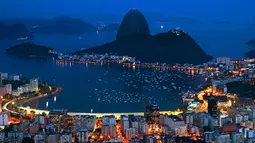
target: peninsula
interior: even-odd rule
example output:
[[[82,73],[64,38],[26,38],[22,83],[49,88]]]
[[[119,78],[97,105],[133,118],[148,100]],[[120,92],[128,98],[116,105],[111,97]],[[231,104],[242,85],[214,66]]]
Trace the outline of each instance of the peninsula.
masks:
[[[44,46],[40,46],[32,43],[26,42],[25,43],[19,44],[9,48],[6,51],[7,54],[12,56],[28,58],[45,59],[50,58],[56,56],[56,54],[52,48],[49,48]]]
[[[145,18],[141,12],[136,9],[131,9],[126,15],[123,20],[117,33],[116,40],[106,44],[99,46],[79,51],[75,54],[93,53],[98,54],[112,53],[118,55],[125,55],[135,57],[139,60],[143,62],[155,62],[172,64],[173,63],[178,63],[182,64],[186,63],[195,64],[200,64],[208,61],[212,59],[212,57],[207,55],[200,47],[187,33],[182,30],[171,30],[165,33],[160,33],[156,35],[150,35],[149,26]]]

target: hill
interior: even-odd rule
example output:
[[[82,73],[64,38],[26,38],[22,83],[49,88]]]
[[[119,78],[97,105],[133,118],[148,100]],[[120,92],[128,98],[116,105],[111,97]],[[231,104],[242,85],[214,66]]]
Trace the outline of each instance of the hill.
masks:
[[[188,34],[181,30],[171,30],[165,33],[161,33],[151,36],[149,30],[149,26],[145,18],[141,12],[136,9],[131,9],[124,17],[117,34],[116,40],[106,44],[99,46],[87,49],[82,50],[77,52],[78,54],[89,53],[101,54],[110,53],[122,56],[130,56],[135,57],[139,60],[143,62],[149,62],[170,63],[168,64],[177,63],[183,64],[185,63],[196,64],[200,64],[208,61],[212,59],[212,57],[207,55],[200,47]]]
[[[135,57],[139,60],[143,62],[149,62],[170,63],[168,64],[177,63],[183,64],[185,63],[196,64],[200,64],[208,61],[212,59],[212,57],[207,55],[191,37],[183,31],[172,30],[166,33],[160,33],[153,36],[145,34],[138,34],[127,36],[109,43],[99,46],[83,50],[78,52],[79,54],[88,53],[95,53],[100,54],[111,53],[119,55],[125,55]]]
[[[9,48],[6,51],[7,54],[13,56],[28,58],[45,59],[55,56],[54,51],[52,48],[49,48],[44,46],[40,46],[32,43],[26,42],[25,43],[19,44]]]
[[[245,56],[249,58],[255,58],[255,49],[252,50],[245,53]]]
[[[251,41],[247,41],[245,44],[249,46],[255,46],[255,40],[249,40]]]
[[[35,33],[40,34],[56,34],[73,35],[82,35],[86,32],[96,32],[97,30],[98,29],[94,26],[79,19],[72,18],[66,17],[56,17],[56,18],[49,20],[45,21],[37,26],[32,28],[31,30]]]
[[[137,34],[145,34],[150,35],[149,25],[148,24],[146,19],[142,13],[138,10],[134,8],[133,8],[125,15],[120,25],[119,29],[117,33],[116,39],[119,39],[123,37],[132,35]]]
[[[0,40],[18,40],[24,38],[24,40],[28,40],[33,38],[33,37],[32,33],[28,31],[28,30],[25,26],[24,24],[20,23],[12,24],[8,24],[0,23]]]

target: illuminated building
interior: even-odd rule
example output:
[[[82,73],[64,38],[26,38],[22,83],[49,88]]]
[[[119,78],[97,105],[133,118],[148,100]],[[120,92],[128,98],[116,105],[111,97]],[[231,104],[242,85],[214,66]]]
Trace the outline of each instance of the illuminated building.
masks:
[[[210,128],[210,129],[214,130],[215,128],[219,126],[218,119],[211,116],[208,116],[208,124]]]
[[[194,115],[194,125],[200,128],[202,128],[206,126],[209,126],[209,121],[208,117],[209,117],[207,113],[199,112],[201,113],[196,113],[198,114]]]
[[[214,138],[217,133],[212,131],[210,132],[204,132],[204,139],[206,143],[209,143],[214,141]]]
[[[244,135],[241,133],[232,133],[231,135],[231,139],[232,143],[242,143],[246,140],[244,140]]]
[[[229,57],[218,57],[216,62],[218,63],[216,64],[222,64],[229,65],[231,62]]]
[[[165,135],[167,136],[161,136],[161,142],[164,143],[175,143],[175,141],[174,137],[170,135]]]
[[[184,117],[185,123],[188,124],[193,125],[194,119],[194,115],[192,114],[185,114]]]
[[[11,131],[9,132],[8,133],[8,138],[9,138],[14,142],[21,142],[23,139],[23,132],[19,131]]]
[[[229,124],[224,124],[222,129],[222,133],[229,133],[236,132],[238,129],[236,124],[234,123],[227,123]]]
[[[74,116],[74,125],[76,129],[83,128],[89,129],[87,130],[89,131],[93,131],[95,127],[96,121],[96,116],[90,116],[86,115],[88,116]]]
[[[49,135],[47,141],[48,139],[48,143],[59,143],[60,138],[59,137],[57,134],[51,134]]]
[[[136,136],[137,134],[138,136],[138,130],[135,128],[128,128],[128,130],[127,128],[125,132],[125,136],[128,140],[129,139]]]
[[[153,136],[147,136],[146,139],[146,143],[156,143],[156,138]]]
[[[187,132],[187,128],[183,120],[178,117],[179,116],[171,115],[169,116],[165,115],[165,121],[164,119],[165,126],[166,124],[169,128],[173,129],[176,135],[185,135]]]
[[[103,125],[101,130],[102,134],[102,135],[107,136],[114,137],[118,136],[116,135],[117,133],[116,126],[114,125]]]
[[[208,112],[211,116],[216,118],[217,116],[217,111],[218,113],[217,108],[217,101],[214,97],[210,97],[208,100]]]
[[[77,132],[78,136],[78,140],[80,143],[84,143],[88,142],[88,130],[86,129],[79,129],[77,130],[78,134]]]
[[[20,76],[18,75],[12,74],[14,75],[10,75],[9,78],[9,80],[18,81],[20,80]]]
[[[31,79],[30,81],[31,91],[38,91],[38,79],[34,78],[36,79]]]
[[[8,80],[8,73],[1,73],[1,76],[2,80]]]
[[[5,138],[5,132],[1,131],[0,132],[0,141],[3,142]]]
[[[231,117],[227,117],[229,116],[225,114],[220,114],[218,118],[219,120],[219,125],[220,127],[227,123],[232,123],[232,118]]]
[[[157,105],[153,105],[149,104],[151,105],[147,105],[145,109],[144,116],[146,121],[151,128],[152,126],[152,129],[158,128],[159,126],[159,117],[160,115],[159,110],[159,106]]]
[[[240,67],[241,69],[241,64],[239,60],[235,60],[233,61],[234,65],[234,71],[239,71]]]
[[[228,134],[219,134],[221,135],[216,136],[216,143],[229,143],[230,141],[230,135]]]
[[[212,89],[213,90],[213,94],[218,94],[218,93],[222,94],[227,92],[227,88],[224,82],[219,80],[213,80],[212,85],[213,86]]]
[[[115,116],[103,116],[102,119],[102,124],[105,125],[116,125],[116,120]]]
[[[0,126],[8,126],[8,122],[9,116],[7,112],[1,112],[0,115]]]
[[[41,133],[42,134],[38,134],[34,136],[34,142],[37,143],[41,143],[46,141],[46,137],[45,134]]]
[[[67,133],[65,133],[61,135],[60,139],[60,143],[68,143],[72,142],[72,139],[71,134]]]
[[[242,122],[243,120],[243,116],[239,114],[236,114],[234,120],[236,124],[238,124]]]
[[[129,128],[129,120],[127,116],[121,116],[121,128],[122,132],[126,132],[124,131]]]
[[[56,132],[56,126],[55,126],[52,124],[48,124],[48,126],[47,124],[45,128],[47,133],[48,131],[49,133],[52,132]]]

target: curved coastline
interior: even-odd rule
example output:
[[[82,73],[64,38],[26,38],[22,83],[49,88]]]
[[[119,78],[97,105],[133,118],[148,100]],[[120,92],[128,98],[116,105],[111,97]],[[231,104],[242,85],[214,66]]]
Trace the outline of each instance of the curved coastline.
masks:
[[[30,98],[26,100],[21,102],[22,99],[15,99],[10,101],[5,104],[4,103],[3,109],[10,112],[15,114],[19,114],[19,113],[8,108],[9,105],[11,104],[15,104],[16,106],[21,105],[20,107],[17,107],[17,108],[25,110],[28,112],[34,111],[36,115],[37,114],[43,114],[41,113],[49,114],[50,111],[48,110],[37,109],[33,108],[27,107],[22,106],[24,104],[30,101],[32,101],[47,97],[57,94],[62,91],[62,89],[61,87],[57,87],[57,90],[53,92],[50,94],[42,94],[38,96]],[[67,114],[71,116],[80,115],[90,115],[98,117],[102,117],[106,115],[114,115],[118,118],[122,115],[127,115],[131,114],[138,115],[142,115],[145,113],[141,112],[135,112],[117,113],[94,113],[74,112],[68,112]],[[178,110],[170,111],[161,111],[160,113],[164,114],[168,114],[175,115],[179,114],[183,111]]]
[[[18,114],[18,112],[10,110],[9,108],[8,110],[8,106],[11,104],[21,105],[21,106],[17,108],[24,109],[30,109],[30,111],[36,111],[36,113],[43,113],[43,112],[47,114],[51,111],[45,110],[35,109],[28,107],[30,108],[26,107],[23,107],[22,105],[30,101],[32,101],[47,97],[60,93],[63,89],[64,88],[58,87],[57,87],[57,89],[49,94],[41,94],[35,97],[30,98],[20,103],[21,100],[25,98],[19,99],[15,99],[10,101],[5,104],[4,103],[3,109],[12,113],[17,114]],[[16,104],[17,103],[19,104]]]

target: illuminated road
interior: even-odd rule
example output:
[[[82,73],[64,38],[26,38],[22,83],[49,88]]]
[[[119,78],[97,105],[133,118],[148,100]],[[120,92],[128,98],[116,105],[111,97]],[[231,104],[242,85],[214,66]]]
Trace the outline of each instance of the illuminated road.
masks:
[[[207,93],[211,93],[212,91],[212,87],[208,87],[208,88],[198,93],[197,98],[202,101],[203,101],[202,105],[201,103],[196,110],[196,112],[207,112],[208,108],[208,101],[204,99],[204,97],[203,96]]]
[[[50,95],[48,94],[41,94],[35,97],[33,97],[29,99],[26,100],[26,102],[40,99],[40,98],[44,98],[45,97],[59,93],[62,89],[63,88],[57,87],[56,91],[52,92]],[[48,114],[50,112],[47,110],[34,109],[29,107],[23,107],[21,106],[17,108],[22,109],[27,111],[27,113],[31,113],[32,110],[33,112],[34,110],[35,114],[40,114],[44,113]],[[3,110],[8,111],[12,113],[18,114],[18,112],[10,110],[7,107],[11,104],[15,104],[20,101],[17,99],[13,99],[15,100],[12,100],[8,102],[5,105],[4,103]]]
[[[4,103],[3,110],[13,113],[17,114],[19,113],[8,109],[7,106],[10,104],[15,103],[16,100],[15,99],[10,101],[5,104]]]
[[[114,115],[117,119],[120,119],[120,116],[123,115],[128,115],[132,114],[138,116],[143,116],[144,114],[144,112],[134,112],[118,113],[82,113],[68,112],[68,115],[72,116],[81,115],[93,115],[97,117],[101,117],[110,115]],[[177,115],[183,112],[179,111],[162,111],[159,113],[164,114],[173,115]]]

